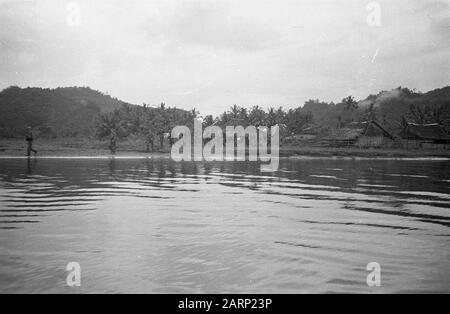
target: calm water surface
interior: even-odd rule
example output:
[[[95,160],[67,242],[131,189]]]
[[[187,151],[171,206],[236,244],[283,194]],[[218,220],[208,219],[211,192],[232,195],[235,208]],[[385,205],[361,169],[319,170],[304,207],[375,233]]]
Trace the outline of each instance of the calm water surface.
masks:
[[[450,161],[335,160],[327,159],[298,160],[282,160],[280,171],[273,175],[261,174],[257,163],[178,163],[162,158],[153,160],[63,159],[40,159],[31,161],[7,159],[0,160],[0,292],[65,293],[74,292],[232,293],[393,292],[450,292]],[[82,285],[79,289],[66,287],[66,264],[77,261],[82,266]],[[382,287],[368,288],[366,265],[377,261],[382,267]]]

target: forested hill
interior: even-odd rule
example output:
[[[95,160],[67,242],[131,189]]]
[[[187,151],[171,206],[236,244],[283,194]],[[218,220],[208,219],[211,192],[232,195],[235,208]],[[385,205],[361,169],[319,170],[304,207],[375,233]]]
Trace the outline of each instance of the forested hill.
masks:
[[[0,137],[17,137],[22,136],[27,126],[32,126],[38,129],[40,134],[47,137],[57,136],[60,137],[70,137],[82,135],[89,135],[93,133],[94,121],[97,115],[101,113],[110,112],[121,107],[127,103],[86,87],[74,87],[51,89],[10,87],[0,92]]]
[[[423,93],[400,87],[389,91],[384,91],[361,100],[356,100],[351,95],[336,103],[328,103],[317,100],[310,100],[296,108],[291,109],[272,107],[266,112],[261,107],[243,108],[236,105],[218,117],[206,116],[205,124],[227,125],[229,119],[238,119],[246,124],[271,126],[277,124],[284,124],[288,126],[289,134],[296,134],[313,125],[323,133],[346,126],[353,122],[376,120],[385,128],[394,134],[398,134],[407,122],[423,124],[430,123],[440,123],[450,132],[450,86]],[[143,126],[134,120],[126,122],[122,114],[131,110],[117,110],[125,105],[134,106],[86,87],[81,88],[77,87],[50,89],[10,87],[0,92],[0,138],[23,136],[27,126],[33,126],[39,135],[45,137],[70,137],[95,135],[99,126],[95,122],[100,115],[109,119],[108,114],[114,111],[113,117],[122,121],[115,121],[120,124],[128,123],[133,130]],[[169,117],[187,117],[192,111],[180,110],[180,114],[171,111],[176,108],[166,108],[164,106],[153,112],[155,116],[151,126],[168,133]]]
[[[322,127],[336,128],[343,127],[354,121],[376,120],[386,128],[393,132],[398,132],[404,123],[408,122],[421,124],[432,123],[439,123],[445,126],[450,130],[450,86],[423,93],[400,87],[389,91],[383,91],[375,95],[370,95],[365,99],[359,101],[350,96],[338,103],[328,103],[317,100],[308,100],[300,111],[304,114],[311,114],[315,124]]]

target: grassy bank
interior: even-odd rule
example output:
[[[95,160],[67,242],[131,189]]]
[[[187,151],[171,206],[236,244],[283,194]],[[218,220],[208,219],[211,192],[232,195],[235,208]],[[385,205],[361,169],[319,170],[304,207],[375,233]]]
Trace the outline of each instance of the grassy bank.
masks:
[[[94,139],[87,139],[71,138],[69,139],[39,139],[35,141],[34,148],[39,151],[38,156],[99,156],[110,155],[109,144],[107,141],[101,141]],[[138,140],[127,140],[117,142],[117,156],[147,156],[145,143]],[[25,156],[26,152],[27,142],[20,140],[0,140],[0,156],[11,156],[15,157],[20,156]],[[171,151],[167,148],[164,150],[156,150],[150,154],[167,154]]]
[[[300,147],[286,146],[280,148],[280,156],[284,157],[297,156],[326,157],[350,157],[373,158],[416,158],[431,157],[450,158],[450,150],[433,150],[419,149],[413,150],[399,149],[383,148],[377,149],[343,148],[321,147]]]
[[[433,157],[443,157],[450,158],[450,150],[434,150],[416,149],[412,150],[400,149],[370,149],[348,148],[312,147],[282,146],[280,150],[280,156],[284,157],[299,156],[322,157],[352,157],[375,158],[410,158]],[[39,156],[102,156],[110,154],[108,141],[101,141],[93,139],[77,139],[37,139],[34,145],[39,152]],[[134,156],[167,155],[170,153],[170,148],[158,149],[151,153],[146,153],[145,148],[145,143],[138,139],[130,139],[132,140],[119,141],[117,145],[117,156]],[[25,141],[19,140],[0,140],[0,156],[25,156],[26,152],[26,145]]]

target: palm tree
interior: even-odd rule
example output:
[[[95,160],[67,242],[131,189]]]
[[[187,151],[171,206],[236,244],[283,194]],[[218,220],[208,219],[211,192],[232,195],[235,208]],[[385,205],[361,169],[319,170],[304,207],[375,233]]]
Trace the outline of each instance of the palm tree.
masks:
[[[118,110],[116,110],[110,113],[104,113],[97,117],[96,128],[96,133],[98,138],[103,139],[110,136],[115,133],[116,134],[121,133],[123,127]]]
[[[203,128],[205,128],[213,125],[217,122],[212,115],[207,115],[203,120]]]
[[[278,125],[281,125],[286,124],[286,113],[283,108],[283,107],[280,106],[276,112],[275,114],[276,118],[276,121]]]
[[[274,108],[272,107],[270,107],[268,112],[266,121],[267,127],[271,127],[277,125],[277,114]]]
[[[353,112],[354,110],[358,109],[358,104],[355,100],[353,96],[348,96],[342,100],[342,102],[345,106],[345,110]]]
[[[236,104],[231,107],[230,112],[231,118],[235,119],[239,119],[240,108],[239,108]]]
[[[258,106],[254,106],[250,111],[249,115],[248,116],[248,120],[249,124],[254,126],[257,127],[264,126],[265,124],[266,118],[266,114],[264,110]]]

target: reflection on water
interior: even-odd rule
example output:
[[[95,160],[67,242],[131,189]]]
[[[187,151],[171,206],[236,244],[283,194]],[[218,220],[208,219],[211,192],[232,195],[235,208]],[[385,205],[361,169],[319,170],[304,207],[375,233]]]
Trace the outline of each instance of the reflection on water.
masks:
[[[449,236],[450,214],[449,161],[328,160],[282,160],[280,171],[273,175],[261,174],[258,163],[178,163],[162,158],[153,160],[70,159],[0,160],[0,292],[143,292],[166,293],[266,293],[345,292],[450,292]],[[66,286],[66,264],[77,261],[82,266],[82,287],[74,289]],[[382,266],[382,286],[376,289],[366,286],[366,265],[375,261]]]

